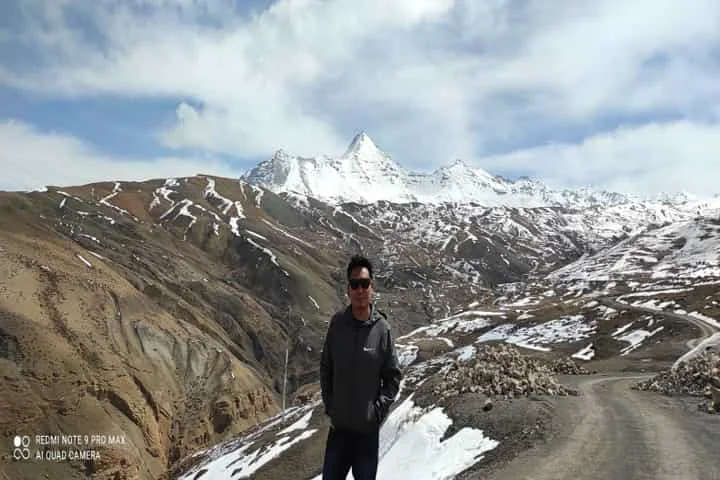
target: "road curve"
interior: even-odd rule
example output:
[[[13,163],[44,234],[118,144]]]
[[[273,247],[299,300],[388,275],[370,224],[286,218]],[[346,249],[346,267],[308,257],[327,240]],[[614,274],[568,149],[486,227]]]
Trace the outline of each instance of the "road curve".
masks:
[[[623,375],[577,377],[579,396],[559,399],[556,404],[557,413],[555,430],[547,443],[522,453],[505,467],[485,477],[489,480],[523,479],[532,480],[720,480],[720,415],[711,415],[690,409],[680,400],[655,393],[633,390],[632,385],[653,375]],[[692,348],[717,330],[714,326],[691,316],[626,304],[602,297],[599,302],[609,307],[653,314],[694,324],[701,330],[701,337],[687,341],[687,347]]]
[[[629,304],[610,299],[606,297],[600,297],[598,302],[608,307],[620,310],[628,310],[646,313],[661,316],[670,319],[682,321],[690,323],[696,326],[702,332],[700,337],[688,340],[686,345],[689,349],[693,348],[703,340],[713,335],[718,329],[714,326],[698,318],[689,315],[670,312]]]
[[[678,400],[650,392],[636,391],[630,388],[633,383],[650,377],[646,375],[631,375],[583,377],[579,382],[580,396],[557,400],[557,430],[547,443],[522,453],[510,464],[485,478],[496,480],[518,479],[533,480],[645,480],[720,480],[720,455],[716,452],[720,441],[720,417],[678,407]]]

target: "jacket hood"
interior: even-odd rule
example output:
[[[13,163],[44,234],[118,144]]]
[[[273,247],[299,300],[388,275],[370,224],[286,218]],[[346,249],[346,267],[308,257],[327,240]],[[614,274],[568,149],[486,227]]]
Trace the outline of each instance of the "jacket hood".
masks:
[[[367,327],[371,326],[375,323],[381,319],[386,319],[387,317],[384,312],[382,312],[376,308],[374,301],[370,305],[371,310],[369,318],[367,321],[360,321],[356,320],[353,316],[352,310],[352,306],[348,305],[345,311],[344,315],[345,321],[350,322],[353,326],[362,327]]]

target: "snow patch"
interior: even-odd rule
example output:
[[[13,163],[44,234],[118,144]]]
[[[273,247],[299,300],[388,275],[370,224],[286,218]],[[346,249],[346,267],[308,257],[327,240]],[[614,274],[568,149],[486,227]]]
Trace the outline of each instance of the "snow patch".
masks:
[[[398,362],[401,368],[404,368],[409,366],[417,359],[417,355],[419,351],[419,347],[415,345],[403,345],[397,344],[396,346],[397,350]]]
[[[273,224],[266,219],[261,220],[269,226],[275,230],[288,237],[310,248],[315,248],[311,244],[297,237],[278,227]]]
[[[491,341],[504,341],[522,347],[545,351],[550,350],[545,345],[557,343],[567,343],[579,341],[589,337],[597,329],[594,321],[586,322],[584,315],[575,315],[549,321],[538,325],[527,327],[519,327],[513,324],[506,324],[500,325],[482,335],[477,339],[476,343]]]
[[[461,362],[466,362],[470,361],[475,358],[477,351],[476,347],[473,345],[468,345],[457,349],[453,352],[457,354],[457,360]]]
[[[636,349],[639,348],[646,339],[658,333],[665,328],[661,326],[652,331],[649,331],[642,329],[635,330],[629,333],[617,338],[617,340],[628,342],[630,344],[621,350],[621,355],[624,356]]]
[[[249,238],[245,238],[249,243],[255,247],[260,250],[268,256],[273,264],[280,267],[279,263],[278,263],[276,255],[270,250],[258,244]],[[285,270],[281,270],[285,275],[289,277],[289,274]]]
[[[294,423],[277,433],[280,435],[286,434],[296,430],[304,430],[310,427],[309,426],[310,420],[313,414],[312,410],[307,412],[307,413]]]
[[[249,234],[259,239],[266,241],[268,241],[268,239],[262,235],[259,234],[248,229],[244,230]]]
[[[574,358],[587,361],[591,360],[594,356],[595,352],[593,348],[593,344],[589,344],[589,345],[572,355],[572,358]]]
[[[320,310],[320,307],[316,300],[311,296],[308,295],[308,297],[317,310]]]
[[[87,260],[82,256],[80,254],[76,254],[77,257],[89,268],[93,268],[93,265]]]
[[[206,176],[207,184],[203,192],[203,197],[207,199],[212,199],[220,201],[220,206],[217,208],[220,208],[223,215],[227,215],[228,212],[233,205],[232,201],[221,195],[216,191],[216,184],[214,179],[207,177]]]

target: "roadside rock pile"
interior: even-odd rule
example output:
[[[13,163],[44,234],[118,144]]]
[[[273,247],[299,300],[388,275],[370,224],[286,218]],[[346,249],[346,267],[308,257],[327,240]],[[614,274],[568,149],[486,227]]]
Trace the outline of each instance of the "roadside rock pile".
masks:
[[[566,357],[565,359],[558,359],[552,362],[551,367],[555,374],[576,375],[586,375],[591,373],[582,366],[578,365],[576,362],[571,359]]]
[[[711,412],[720,412],[720,354],[716,352],[706,352],[680,364],[675,368],[660,374],[644,382],[638,383],[634,388],[641,390],[660,392],[668,395],[677,394],[683,394],[695,396],[703,396],[708,398],[707,410]]]
[[[433,388],[434,394],[444,400],[461,393],[480,393],[489,397],[500,396],[507,398],[526,396],[533,394],[542,395],[569,395],[575,392],[558,383],[551,368],[542,362],[524,357],[513,347],[503,344],[495,346],[485,346],[478,348],[474,364],[453,363],[441,380]]]

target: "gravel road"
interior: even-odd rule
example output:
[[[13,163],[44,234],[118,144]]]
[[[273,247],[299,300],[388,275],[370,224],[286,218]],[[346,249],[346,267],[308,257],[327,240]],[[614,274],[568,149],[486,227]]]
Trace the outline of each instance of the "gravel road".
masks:
[[[556,416],[548,442],[522,453],[505,467],[494,471],[485,478],[489,480],[524,479],[532,480],[720,480],[720,415],[709,415],[694,408],[694,403],[686,398],[670,397],[651,392],[635,391],[631,387],[634,383],[652,377],[647,374],[606,374],[564,378],[562,382],[578,388],[580,396],[558,399],[555,406]],[[690,316],[667,312],[659,312],[602,298],[601,303],[611,307],[659,314],[678,320],[691,322],[700,329],[702,336],[686,343],[689,349],[700,341],[715,332],[715,327]]]
[[[649,377],[645,375],[595,376],[578,379],[581,396],[567,401],[566,405],[558,404],[558,415],[555,432],[548,442],[521,454],[505,468],[493,473],[489,479],[564,480],[594,479],[613,480],[652,479],[661,480],[720,480],[720,457],[717,453],[720,442],[720,416],[712,416],[694,410],[681,400],[631,389],[633,382]]]

